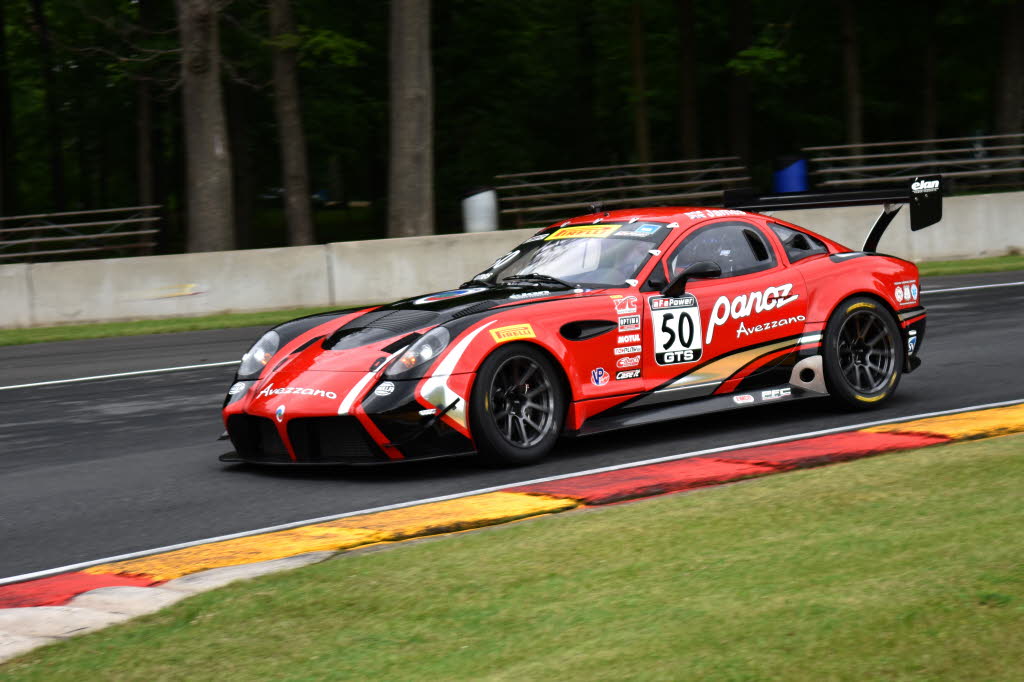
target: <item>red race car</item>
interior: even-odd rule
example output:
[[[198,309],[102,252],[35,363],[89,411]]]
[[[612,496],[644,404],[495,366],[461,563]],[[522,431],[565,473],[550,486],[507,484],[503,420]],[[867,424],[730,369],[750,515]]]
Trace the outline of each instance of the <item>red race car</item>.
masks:
[[[460,288],[403,300],[389,305],[317,315],[288,322],[268,331],[244,356],[222,411],[234,449],[221,461],[292,464],[369,464],[475,453],[493,463],[524,464],[545,456],[561,436],[577,436],[693,415],[828,395],[853,409],[875,406],[892,397],[902,374],[917,368],[926,323],[915,264],[873,252],[900,203],[910,203],[912,229],[925,227],[941,218],[941,180],[934,175],[897,190],[725,197],[728,208],[656,208],[603,211],[561,222],[539,231]],[[786,221],[746,211],[885,203],[863,250],[855,251]]]

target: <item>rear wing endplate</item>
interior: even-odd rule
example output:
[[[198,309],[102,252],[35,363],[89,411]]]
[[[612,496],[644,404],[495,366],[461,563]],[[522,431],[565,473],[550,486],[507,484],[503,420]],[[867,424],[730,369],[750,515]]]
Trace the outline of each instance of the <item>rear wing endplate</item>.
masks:
[[[941,175],[913,177],[905,186],[899,187],[846,191],[804,192],[758,195],[748,190],[726,190],[723,194],[723,207],[759,212],[785,210],[872,205],[883,205],[883,210],[870,230],[862,251],[875,252],[883,234],[903,204],[910,204],[910,229],[916,231],[939,222],[942,217],[942,200],[943,188]]]

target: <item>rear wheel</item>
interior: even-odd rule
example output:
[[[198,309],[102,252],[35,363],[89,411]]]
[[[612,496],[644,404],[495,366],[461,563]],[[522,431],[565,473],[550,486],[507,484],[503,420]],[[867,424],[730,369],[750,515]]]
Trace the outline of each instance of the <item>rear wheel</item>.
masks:
[[[893,315],[881,303],[866,297],[856,297],[843,302],[832,314],[827,325],[824,340],[824,359],[826,380],[830,393],[836,401],[846,406],[861,409],[876,406],[888,400],[894,392],[901,377],[904,358],[900,332]]]
[[[470,424],[479,454],[489,462],[506,465],[521,465],[537,461],[552,449],[559,436],[565,417],[567,399],[558,370],[543,352],[524,344],[511,344],[498,349],[483,362],[475,381],[471,399]]]

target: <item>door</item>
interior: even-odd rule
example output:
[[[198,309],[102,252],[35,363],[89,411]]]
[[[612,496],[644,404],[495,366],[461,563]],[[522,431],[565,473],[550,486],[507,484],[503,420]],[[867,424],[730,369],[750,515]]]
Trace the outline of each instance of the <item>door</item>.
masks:
[[[753,222],[731,219],[703,224],[685,237],[663,260],[668,280],[694,262],[715,261],[723,271],[719,278],[690,280],[683,295],[671,299],[656,292],[645,294],[646,323],[643,327],[645,390],[653,392],[643,402],[656,403],[701,397],[729,387],[728,381],[738,376],[756,373],[787,353],[785,349],[794,347],[806,324],[807,291],[800,275],[781,263],[765,233]]]

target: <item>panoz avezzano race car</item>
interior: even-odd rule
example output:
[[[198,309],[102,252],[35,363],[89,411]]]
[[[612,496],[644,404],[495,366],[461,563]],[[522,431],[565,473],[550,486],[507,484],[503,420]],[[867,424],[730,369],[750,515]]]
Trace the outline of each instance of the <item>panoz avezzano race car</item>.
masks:
[[[875,407],[893,396],[902,375],[918,367],[926,323],[916,265],[874,251],[901,203],[910,203],[912,230],[941,219],[941,178],[931,175],[898,190],[726,197],[727,208],[658,208],[603,211],[560,222],[539,231],[461,287],[374,307],[316,315],[285,323],[265,333],[243,357],[222,409],[234,452],[221,457],[222,461],[279,464],[368,464],[473,454],[499,464],[525,464],[545,456],[559,439],[724,410],[826,396],[852,408]],[[865,204],[885,204],[862,250],[857,252],[801,227],[749,211]]]

